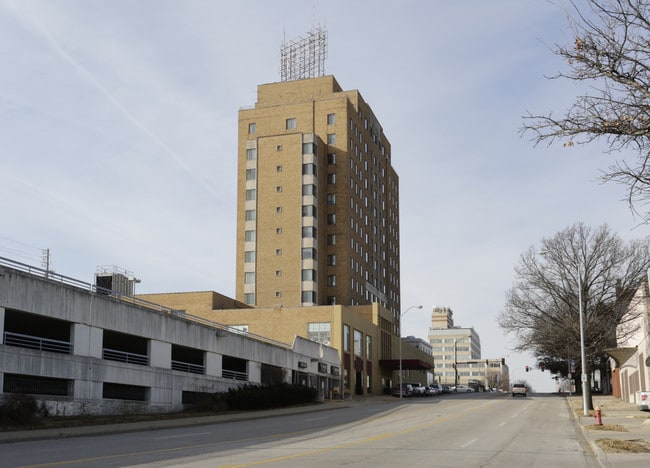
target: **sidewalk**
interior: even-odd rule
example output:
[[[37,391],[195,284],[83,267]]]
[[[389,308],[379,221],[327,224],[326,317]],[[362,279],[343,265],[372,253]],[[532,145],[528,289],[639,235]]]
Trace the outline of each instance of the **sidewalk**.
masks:
[[[601,465],[605,467],[631,467],[650,466],[650,452],[642,453],[614,453],[605,451],[595,442],[600,439],[614,439],[618,441],[636,441],[650,447],[650,412],[639,411],[635,404],[627,403],[610,395],[593,395],[593,401],[594,407],[601,406],[603,427],[614,425],[623,427],[626,431],[603,430],[593,429],[589,427],[596,424],[596,420],[593,416],[583,417],[583,404],[581,395],[567,397],[567,402],[578,425],[586,439],[596,454]]]

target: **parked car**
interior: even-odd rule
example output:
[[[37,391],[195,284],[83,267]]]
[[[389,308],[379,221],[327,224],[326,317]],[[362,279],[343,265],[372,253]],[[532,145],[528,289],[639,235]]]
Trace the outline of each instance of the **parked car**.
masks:
[[[411,397],[413,394],[413,389],[412,385],[408,384],[402,384],[402,389],[401,393],[402,397]],[[398,385],[393,388],[393,396],[400,396],[400,386]]]
[[[452,391],[452,387],[447,384],[442,384],[442,393],[447,394],[451,393]]]
[[[458,393],[468,393],[476,391],[473,388],[465,386],[466,385],[457,385],[455,391]]]
[[[525,384],[521,383],[514,383],[512,387],[512,396],[514,397],[518,395],[522,395],[522,396],[526,397],[527,393],[527,388]]]
[[[443,393],[443,388],[441,384],[439,384],[433,383],[435,384],[431,384],[429,387],[434,395],[439,395]]]
[[[413,396],[426,396],[426,389],[422,384],[415,382],[417,383],[410,383],[407,385],[411,385],[413,394]]]
[[[650,411],[650,392],[646,391],[637,391],[636,394],[635,399],[638,409],[642,411]]]

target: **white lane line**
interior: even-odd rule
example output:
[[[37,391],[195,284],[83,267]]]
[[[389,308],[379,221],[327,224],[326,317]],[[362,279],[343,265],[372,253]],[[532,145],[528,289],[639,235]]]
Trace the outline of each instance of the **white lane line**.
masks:
[[[460,448],[465,448],[470,445],[477,441],[479,439],[473,439],[460,446]]]
[[[328,417],[321,417],[317,418],[306,419],[303,421],[312,421],[319,420],[328,419]]]
[[[507,424],[506,423],[506,422],[503,422],[499,424],[498,427],[502,427]]]
[[[191,437],[200,435],[204,435],[212,433],[210,432],[205,432],[201,433],[198,433],[186,434],[174,436],[160,437],[154,439],[156,440],[172,439],[176,438]]]

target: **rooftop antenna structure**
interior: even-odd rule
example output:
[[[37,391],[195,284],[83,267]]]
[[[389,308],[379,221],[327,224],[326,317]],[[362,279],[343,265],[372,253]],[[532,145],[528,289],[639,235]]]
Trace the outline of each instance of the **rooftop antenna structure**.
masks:
[[[288,81],[325,76],[325,60],[327,56],[327,31],[323,26],[319,25],[314,27],[305,35],[300,37],[296,40],[287,41],[283,38],[280,56],[281,81]]]

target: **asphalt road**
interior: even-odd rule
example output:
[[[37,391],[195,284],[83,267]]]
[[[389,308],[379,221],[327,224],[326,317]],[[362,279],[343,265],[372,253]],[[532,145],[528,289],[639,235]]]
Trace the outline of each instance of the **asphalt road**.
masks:
[[[565,467],[594,467],[599,466],[575,428],[564,398],[551,395],[533,395],[525,398],[493,393],[473,393],[440,397],[382,401],[337,409],[251,420],[190,427],[97,436],[10,443],[0,446],[0,467],[115,467],[119,466],[174,467],[304,467],[312,465],[366,467],[400,466],[419,467]]]

